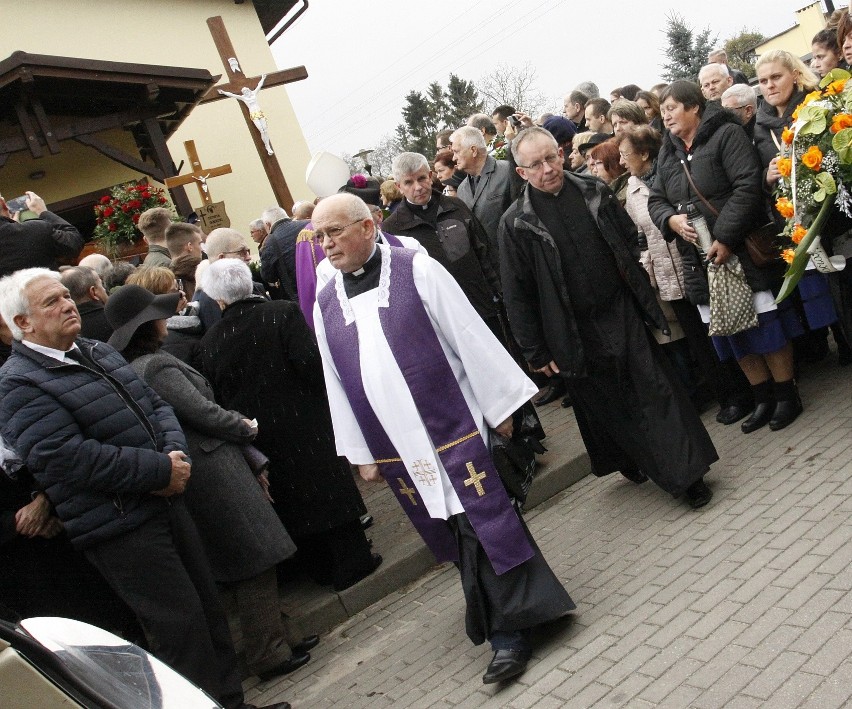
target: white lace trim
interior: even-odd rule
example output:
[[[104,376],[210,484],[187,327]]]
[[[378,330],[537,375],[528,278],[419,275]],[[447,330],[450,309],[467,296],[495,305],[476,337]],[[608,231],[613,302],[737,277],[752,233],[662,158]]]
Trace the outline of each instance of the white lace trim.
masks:
[[[379,283],[378,288],[378,307],[389,307],[389,293],[391,269],[391,255],[390,248],[384,244],[378,244],[378,248],[381,250],[382,258]]]
[[[343,282],[342,272],[338,270],[335,276],[335,288],[337,297],[347,326],[353,323],[355,319],[353,310],[346,294]]]

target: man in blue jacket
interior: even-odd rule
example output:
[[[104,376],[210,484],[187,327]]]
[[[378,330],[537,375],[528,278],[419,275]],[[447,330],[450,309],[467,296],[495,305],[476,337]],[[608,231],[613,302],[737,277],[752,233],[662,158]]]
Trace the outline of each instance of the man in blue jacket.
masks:
[[[49,498],[74,545],[82,551],[139,618],[155,654],[228,707],[244,707],[240,677],[227,623],[195,528],[180,498],[190,476],[185,439],[172,409],[149,388],[119,354],[105,343],[78,337],[81,319],[67,288],[60,282],[58,273],[43,269],[24,269],[0,280],[0,310],[15,339],[10,357],[0,371],[0,430],[5,441],[14,448]]]

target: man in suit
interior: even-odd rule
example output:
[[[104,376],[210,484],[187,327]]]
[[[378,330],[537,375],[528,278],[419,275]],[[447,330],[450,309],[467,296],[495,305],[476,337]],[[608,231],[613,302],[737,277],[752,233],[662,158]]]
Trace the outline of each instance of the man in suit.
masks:
[[[451,135],[451,142],[457,168],[469,175],[458,188],[457,195],[470,209],[482,225],[487,235],[488,257],[496,273],[499,273],[499,264],[498,235],[500,219],[511,204],[512,169],[508,161],[497,160],[488,154],[483,135],[479,129],[469,126],[460,128]]]
[[[107,342],[112,334],[113,330],[106,318],[104,309],[109,297],[103,285],[100,275],[92,269],[78,266],[64,271],[61,275],[61,282],[69,291],[77,307],[81,320],[81,336]]]
[[[278,283],[283,298],[298,302],[298,293],[296,281],[296,238],[307,224],[307,220],[291,220],[283,208],[275,206],[264,211],[261,217],[269,234],[264,243],[260,269],[263,280],[268,283]]]

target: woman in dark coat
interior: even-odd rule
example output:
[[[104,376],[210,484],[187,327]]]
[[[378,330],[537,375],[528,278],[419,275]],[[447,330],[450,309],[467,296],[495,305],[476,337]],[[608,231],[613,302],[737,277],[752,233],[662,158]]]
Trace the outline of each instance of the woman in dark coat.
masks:
[[[243,414],[220,407],[215,401],[211,387],[199,372],[160,348],[167,333],[166,319],[173,314],[182,293],[155,295],[138,285],[126,285],[111,297],[105,312],[114,330],[110,343],[130,362],[136,371],[174,410],[186,436],[192,463],[192,475],[185,491],[185,502],[196,524],[215,580],[234,589],[243,634],[246,663],[250,671],[263,679],[284,674],[305,664],[310,658],[299,642],[292,639],[281,614],[277,585],[276,565],[295,553],[296,548],[268,502],[266,472],[251,470],[244,450],[254,439],[257,431]]]
[[[259,432],[254,444],[270,459],[270,489],[276,512],[293,537],[313,577],[320,583],[332,583],[338,591],[348,587],[376,569],[382,557],[371,553],[359,519],[366,511],[348,463],[336,453],[319,351],[298,305],[290,301],[268,301],[252,295],[250,270],[241,260],[225,259],[212,263],[202,277],[204,291],[224,306],[222,320],[207,332],[201,342],[201,363],[221,404],[238,410],[258,420]]]
[[[698,306],[705,320],[709,320],[709,288],[703,258],[697,247],[697,233],[687,221],[686,206],[694,204],[707,220],[714,239],[706,258],[722,265],[735,255],[742,265],[758,316],[758,326],[728,337],[712,337],[720,360],[736,359],[751,384],[755,401],[755,409],[740,427],[747,434],[769,423],[771,430],[778,430],[790,424],[803,410],[795,384],[790,336],[798,333],[796,322],[785,322],[775,304],[771,289],[781,274],[754,266],[745,246],[745,236],[767,220],[759,159],[737,118],[714,102],[706,104],[699,88],[693,82],[675,81],[661,94],[661,109],[668,132],[658,158],[658,174],[648,202],[650,216],[667,240],[676,240],[684,265],[684,284],[689,301]],[[689,183],[685,169],[689,170],[696,186],[719,213],[717,217],[701,201]]]

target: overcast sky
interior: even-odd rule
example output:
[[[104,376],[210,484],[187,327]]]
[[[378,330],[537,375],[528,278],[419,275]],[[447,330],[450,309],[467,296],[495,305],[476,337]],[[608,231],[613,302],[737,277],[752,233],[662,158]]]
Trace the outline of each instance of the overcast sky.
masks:
[[[771,36],[795,25],[795,11],[807,5],[807,0],[721,0],[691,3],[655,0],[591,3],[583,10],[579,2],[564,0],[367,0],[311,0],[308,11],[271,47],[279,68],[305,64],[310,78],[288,86],[288,91],[312,154],[321,150],[352,154],[369,147],[399,124],[405,95],[411,90],[424,90],[431,81],[439,81],[444,87],[451,72],[474,82],[500,63],[522,66],[528,60],[536,70],[540,91],[553,98],[552,112],[561,112],[561,96],[582,80],[594,80],[606,98],[612,88],[633,82],[646,89],[661,80],[667,14],[677,10],[696,31],[709,26],[723,41],[746,28]]]

